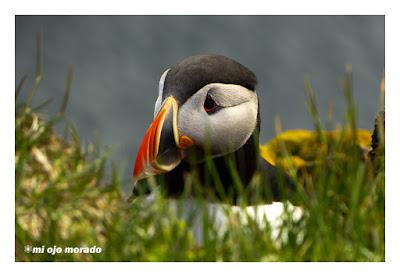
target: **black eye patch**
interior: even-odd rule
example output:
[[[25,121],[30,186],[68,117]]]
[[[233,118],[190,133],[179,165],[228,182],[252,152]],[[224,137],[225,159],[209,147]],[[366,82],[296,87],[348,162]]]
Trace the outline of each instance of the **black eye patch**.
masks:
[[[211,96],[210,94],[207,94],[206,98],[203,105],[204,109],[208,114],[212,114],[221,109],[221,105],[220,107]]]

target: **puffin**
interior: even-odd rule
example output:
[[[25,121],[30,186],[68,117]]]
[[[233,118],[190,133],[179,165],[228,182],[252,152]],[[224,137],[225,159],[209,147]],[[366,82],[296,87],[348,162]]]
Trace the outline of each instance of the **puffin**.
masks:
[[[295,182],[281,169],[273,165],[260,155],[259,137],[261,121],[259,100],[257,94],[257,77],[251,70],[233,59],[217,54],[201,54],[186,58],[177,64],[165,70],[159,81],[158,96],[155,103],[153,120],[142,139],[137,153],[133,170],[133,191],[130,199],[143,194],[151,194],[151,186],[146,184],[146,179],[153,175],[160,188],[167,197],[176,198],[188,193],[192,196],[211,199],[209,200],[236,205],[243,203],[250,205],[261,203],[268,203],[285,200],[296,188]],[[193,179],[198,180],[197,184],[200,189],[194,189]]]

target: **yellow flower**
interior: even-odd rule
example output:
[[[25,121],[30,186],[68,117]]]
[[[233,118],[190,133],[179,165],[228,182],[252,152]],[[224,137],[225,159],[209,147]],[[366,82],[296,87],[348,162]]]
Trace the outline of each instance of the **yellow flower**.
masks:
[[[337,145],[338,156],[342,155],[341,150],[345,144],[349,144],[352,139],[352,133],[349,131],[341,131],[343,130],[316,132],[317,131],[304,130],[298,129],[300,130],[290,130],[283,132],[270,140],[264,145],[260,145],[260,153],[263,158],[273,165],[280,165],[287,169],[291,165],[297,169],[307,166],[312,165],[319,160],[329,154],[329,150],[331,146]],[[362,151],[367,151],[370,149],[371,139],[371,132],[367,130],[359,129],[356,132],[356,143]]]

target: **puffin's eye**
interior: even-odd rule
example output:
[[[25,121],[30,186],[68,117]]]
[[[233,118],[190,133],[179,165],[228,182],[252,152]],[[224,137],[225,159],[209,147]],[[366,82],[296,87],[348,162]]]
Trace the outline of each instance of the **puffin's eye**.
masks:
[[[208,93],[204,102],[204,110],[209,114],[213,113],[219,109],[220,107]]]

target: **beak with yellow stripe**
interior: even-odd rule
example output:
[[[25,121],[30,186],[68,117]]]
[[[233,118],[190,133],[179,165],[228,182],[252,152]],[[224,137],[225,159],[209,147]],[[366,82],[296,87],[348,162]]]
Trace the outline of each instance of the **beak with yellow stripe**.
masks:
[[[191,138],[185,135],[180,135],[178,129],[178,106],[177,102],[173,96],[168,96],[163,102],[152,123],[151,123],[142,140],[137,154],[133,172],[134,183],[140,180],[151,176],[171,171],[179,164],[184,157],[183,151],[193,145],[193,142]]]

